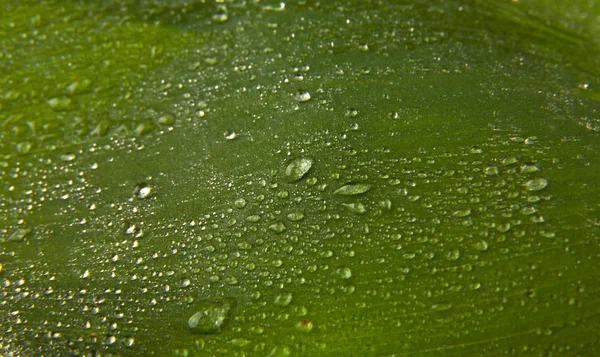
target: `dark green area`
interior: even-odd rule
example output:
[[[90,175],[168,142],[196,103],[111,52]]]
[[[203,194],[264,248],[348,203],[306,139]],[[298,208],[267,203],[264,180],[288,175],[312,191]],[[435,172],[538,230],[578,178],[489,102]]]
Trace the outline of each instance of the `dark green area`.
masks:
[[[0,4],[0,265],[0,353],[7,356],[472,356],[594,356],[600,353],[599,226],[599,72],[598,21],[600,9],[588,2],[518,1],[302,1],[281,3],[277,1],[14,1]],[[195,315],[200,323],[190,330],[189,319]]]

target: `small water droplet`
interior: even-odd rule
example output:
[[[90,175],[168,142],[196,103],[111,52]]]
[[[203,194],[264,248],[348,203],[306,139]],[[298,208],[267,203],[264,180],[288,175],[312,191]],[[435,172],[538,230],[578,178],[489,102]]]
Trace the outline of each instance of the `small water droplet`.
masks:
[[[367,212],[367,210],[364,204],[360,203],[352,203],[348,204],[344,203],[342,205],[346,207],[356,214],[363,214]]]
[[[379,202],[379,206],[384,210],[389,211],[392,209],[392,201],[388,199],[386,199]]]
[[[216,13],[212,15],[212,21],[216,23],[223,23],[227,22],[229,18],[228,17],[227,8],[224,6],[219,6]]]
[[[350,110],[349,108],[345,114],[346,117],[356,117],[358,115],[358,111],[356,109],[350,108]]]
[[[494,166],[488,166],[490,167],[486,167],[484,173],[488,176],[496,176],[499,174],[499,170],[498,167]]]
[[[471,209],[462,209],[454,212],[453,215],[455,217],[466,217],[471,215]]]
[[[489,245],[486,240],[481,240],[475,244],[476,249],[480,250],[481,251],[487,251],[489,247]]]
[[[310,332],[313,328],[313,323],[312,321],[307,319],[303,319],[296,324],[296,327],[299,331],[304,332]]]
[[[69,98],[65,97],[61,97],[59,98],[53,98],[47,101],[48,105],[53,109],[58,111],[67,110],[73,101]]]
[[[306,102],[310,100],[311,98],[311,96],[309,92],[304,90],[299,90],[295,95],[295,99],[299,102]]]
[[[174,116],[170,114],[167,114],[162,116],[157,119],[157,123],[160,125],[170,126],[174,124],[175,120]]]
[[[447,258],[450,260],[454,260],[454,261],[459,259],[460,257],[460,250],[457,248],[455,248],[447,253]]]
[[[76,159],[76,155],[72,153],[68,153],[60,155],[60,159],[64,161],[70,162],[75,160]]]
[[[224,133],[224,137],[228,140],[233,140],[237,138],[238,137],[236,132],[230,131],[228,131]]]
[[[268,357],[287,357],[291,355],[291,350],[288,346],[284,345],[282,345],[276,347],[272,349],[268,355]]]
[[[134,188],[134,194],[136,198],[143,199],[148,198],[150,197],[152,192],[152,188],[146,183],[145,182],[141,182],[141,183],[136,184]]]

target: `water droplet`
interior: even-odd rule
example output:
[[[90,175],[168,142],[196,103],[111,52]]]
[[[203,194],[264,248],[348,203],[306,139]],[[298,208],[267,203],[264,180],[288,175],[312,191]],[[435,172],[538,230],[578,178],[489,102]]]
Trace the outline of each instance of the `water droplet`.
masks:
[[[137,136],[141,136],[146,134],[150,132],[154,129],[154,124],[150,123],[140,123],[134,130],[134,134]]]
[[[80,79],[82,80],[75,81],[71,83],[66,87],[66,91],[70,94],[72,95],[82,93],[89,89],[89,88],[91,84],[91,80],[87,79]]]
[[[526,182],[522,185],[529,191],[538,191],[543,189],[547,186],[548,182],[546,179],[542,178],[536,178],[538,179],[533,179]]]
[[[292,293],[286,293],[276,296],[275,301],[274,299],[274,304],[280,306],[286,306],[290,304],[292,300],[293,296]]]
[[[134,345],[135,341],[134,337],[127,337],[124,341],[124,343],[126,347],[130,347]]]
[[[193,333],[208,334],[220,332],[221,328],[229,317],[232,309],[235,307],[235,299],[231,298],[225,298],[221,299],[209,299],[201,300],[192,308],[193,313],[187,322],[188,327]]]
[[[457,248],[455,248],[447,253],[447,258],[450,260],[454,260],[454,261],[459,259],[460,257],[460,250]]]
[[[525,206],[527,207],[523,207],[520,212],[525,215],[529,215],[537,212],[537,209],[535,207],[529,206]]]
[[[247,339],[241,338],[236,338],[229,341],[229,343],[233,345],[238,347],[242,347],[248,345],[251,341]]]
[[[255,223],[259,221],[260,221],[261,217],[258,215],[250,215],[252,216],[248,216],[246,219],[247,222]]]
[[[351,269],[347,267],[341,267],[343,268],[338,268],[335,273],[343,279],[349,279],[352,275]]]
[[[362,183],[359,183],[355,184],[348,184],[341,187],[334,191],[334,194],[343,195],[347,196],[350,195],[356,195],[364,193],[370,190],[371,189],[371,185]]]
[[[131,223],[132,224],[125,223],[124,226],[125,234],[129,234],[127,235],[133,234],[137,232],[137,227],[135,224]]]
[[[141,183],[136,184],[134,188],[134,194],[136,198],[143,199],[148,198],[150,197],[152,192],[152,188],[146,183],[145,182],[141,182]]]
[[[174,116],[170,114],[167,114],[162,116],[157,119],[157,123],[160,125],[170,126],[174,124],[175,120]]]
[[[356,117],[358,115],[358,111],[355,109],[352,108],[348,109],[345,115],[347,117]]]
[[[20,154],[26,154],[30,151],[33,146],[31,142],[26,141],[24,142],[17,143],[16,147],[16,151]]]
[[[277,233],[281,233],[286,230],[286,226],[281,222],[277,222],[269,226],[269,228]]]
[[[455,217],[465,217],[471,215],[471,209],[462,209],[454,212],[453,215]]]
[[[239,209],[243,209],[246,206],[247,202],[244,198],[239,198],[234,201],[234,206]]]
[[[53,98],[47,101],[48,104],[52,109],[60,111],[68,109],[72,102],[73,101],[69,98],[65,97],[62,97],[58,98]]]
[[[285,345],[274,347],[268,355],[268,357],[287,357],[291,355],[291,351],[289,347]]]
[[[18,228],[10,234],[6,240],[8,242],[18,242],[23,240],[32,230],[27,228]]]
[[[496,176],[499,174],[499,170],[498,167],[495,166],[485,167],[485,174],[489,176]]]
[[[533,165],[524,165],[522,166],[521,167],[521,173],[525,174],[532,173],[540,171],[540,170],[537,166]]]
[[[296,324],[296,327],[299,331],[304,332],[310,332],[313,328],[313,323],[312,321],[307,319],[303,319]]]
[[[228,131],[224,133],[224,137],[228,140],[233,140],[237,138],[237,133],[236,133],[232,131]]]
[[[431,309],[435,311],[446,311],[452,308],[454,304],[450,303],[439,303],[441,304],[436,304],[431,306]]]
[[[304,90],[299,90],[295,95],[295,99],[300,102],[306,102],[310,100],[311,98],[311,96],[309,92]]]
[[[76,159],[76,155],[72,153],[68,153],[60,155],[60,159],[64,161],[69,162],[74,161]]]
[[[286,167],[285,174],[289,182],[296,182],[302,179],[310,170],[314,164],[314,160],[310,158],[304,157],[303,158],[299,158],[293,161]]]
[[[367,210],[364,204],[360,203],[355,203],[347,204],[343,203],[342,205],[348,208],[353,212],[357,214],[363,214],[367,212]]]
[[[223,23],[228,21],[228,17],[227,8],[224,6],[219,6],[216,13],[212,15],[212,21],[216,23]]]
[[[487,251],[489,247],[489,245],[486,240],[481,240],[475,244],[476,249],[480,250],[481,251]]]
[[[287,215],[287,219],[291,221],[299,221],[303,219],[304,218],[304,214],[301,212],[293,212]]]
[[[392,201],[388,199],[386,199],[379,202],[379,206],[384,210],[389,211],[392,209]]]

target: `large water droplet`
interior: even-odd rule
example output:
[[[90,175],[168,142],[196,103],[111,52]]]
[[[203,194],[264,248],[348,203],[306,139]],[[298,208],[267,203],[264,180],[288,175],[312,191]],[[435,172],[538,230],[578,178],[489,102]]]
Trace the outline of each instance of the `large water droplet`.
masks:
[[[285,171],[285,174],[289,182],[296,182],[302,179],[308,172],[312,167],[314,163],[313,159],[305,157],[299,158],[291,162],[287,167]]]
[[[538,191],[543,189],[547,186],[548,182],[546,179],[542,178],[536,178],[538,179],[533,179],[526,182],[522,185],[529,191]]]
[[[195,333],[208,334],[220,332],[221,328],[229,317],[230,317],[231,311],[235,306],[235,299],[231,298],[224,298],[222,299],[209,299],[200,301],[193,307],[193,313],[187,322],[189,329]]]
[[[341,187],[334,191],[334,194],[343,195],[356,195],[364,193],[370,190],[371,189],[371,185],[362,183],[358,183],[354,184],[348,184]]]
[[[280,306],[286,306],[290,304],[292,300],[293,296],[291,293],[283,293],[285,294],[278,295],[275,299],[274,304]]]

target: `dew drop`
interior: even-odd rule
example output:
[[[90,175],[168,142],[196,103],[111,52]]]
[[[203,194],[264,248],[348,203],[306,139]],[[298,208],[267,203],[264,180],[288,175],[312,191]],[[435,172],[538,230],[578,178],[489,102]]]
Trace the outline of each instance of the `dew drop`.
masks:
[[[277,222],[269,226],[269,230],[270,229],[277,233],[281,233],[285,231],[286,230],[286,226],[281,222]]]
[[[247,201],[243,198],[239,198],[234,201],[234,206],[239,209],[244,209],[242,208],[246,207]]]
[[[491,167],[486,167],[484,171],[487,176],[496,176],[499,174],[499,170],[497,166],[489,166]]]
[[[287,215],[287,219],[294,222],[302,220],[304,218],[304,214],[301,212],[292,212]]]
[[[348,184],[341,187],[334,191],[334,194],[342,195],[347,196],[352,195],[356,195],[365,193],[371,189],[371,185],[362,183],[358,183],[356,184]]]
[[[532,173],[540,171],[540,170],[537,166],[533,165],[522,165],[520,169],[521,171],[521,173],[525,174]]]
[[[538,179],[533,179],[526,182],[522,185],[529,191],[538,191],[543,189],[547,186],[548,182],[546,179],[542,178],[536,178]]]
[[[6,240],[8,242],[18,242],[23,240],[32,230],[27,228],[18,228],[10,234]]]
[[[303,319],[296,324],[296,327],[299,331],[304,332],[310,332],[313,328],[313,323],[312,321],[307,319]]]
[[[347,204],[343,203],[342,205],[346,207],[356,214],[363,214],[367,212],[367,210],[364,204],[360,203],[353,203]]]
[[[278,306],[286,306],[290,304],[292,300],[293,296],[292,293],[286,293],[276,296],[275,301],[274,299],[274,304]]]
[[[356,109],[350,108],[350,110],[349,108],[345,114],[346,117],[356,117],[358,115],[358,111]]]
[[[136,184],[134,188],[134,195],[139,199],[143,199],[151,197],[152,189],[146,182],[142,182],[137,184]]]
[[[311,98],[311,96],[309,92],[304,90],[299,90],[295,95],[295,99],[299,102],[306,102],[310,100]]]
[[[157,122],[159,125],[170,126],[174,124],[175,120],[174,116],[170,114],[167,114],[162,116],[157,119]]]
[[[209,334],[221,332],[221,328],[229,317],[231,312],[235,305],[235,300],[232,298],[226,298],[222,299],[211,299],[201,300],[194,306],[192,315],[188,319],[187,324],[192,333]]]
[[[339,268],[336,270],[336,274],[343,279],[349,279],[352,275],[351,269],[347,267],[341,267],[343,268]]]
[[[310,158],[305,157],[299,158],[293,161],[286,167],[285,174],[289,182],[296,182],[302,179],[310,170],[314,164],[314,160]]]
[[[224,133],[224,137],[228,140],[233,140],[237,138],[238,137],[236,132],[230,131],[228,131]]]
[[[452,260],[455,261],[459,259],[460,257],[460,250],[457,248],[455,248],[447,253],[447,256],[448,260]]]

